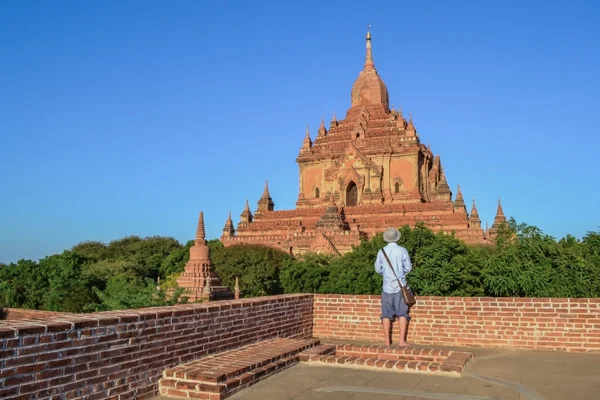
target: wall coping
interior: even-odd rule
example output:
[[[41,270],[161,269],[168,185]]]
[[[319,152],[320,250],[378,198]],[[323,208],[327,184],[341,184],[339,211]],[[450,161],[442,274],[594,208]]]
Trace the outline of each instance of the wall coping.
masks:
[[[225,300],[201,303],[194,303],[169,306],[75,314],[71,313],[65,313],[41,319],[37,317],[32,319],[0,320],[0,339],[35,334],[60,332],[75,329],[92,328],[113,325],[120,323],[131,323],[155,319],[175,317],[206,313],[223,310],[241,308],[248,305],[276,304],[281,299],[307,298],[322,299],[339,299],[339,303],[355,300],[366,300],[379,301],[381,295],[360,295],[299,293],[238,299],[234,300]],[[415,308],[428,302],[443,302],[449,305],[453,302],[470,303],[502,303],[527,304],[543,303],[564,304],[600,304],[600,298],[537,298],[531,297],[525,298],[503,297],[454,297],[418,296]],[[38,310],[25,310],[34,312]]]
[[[281,295],[248,298],[233,300],[225,300],[200,303],[178,304],[180,305],[97,312],[92,313],[71,314],[67,313],[42,319],[0,320],[0,339],[9,338],[26,335],[61,332],[76,329],[101,327],[113,325],[120,323],[132,323],[149,320],[200,314],[231,309],[236,309],[248,306],[258,306],[271,303],[276,305],[281,299],[312,298],[313,294],[285,294]]]

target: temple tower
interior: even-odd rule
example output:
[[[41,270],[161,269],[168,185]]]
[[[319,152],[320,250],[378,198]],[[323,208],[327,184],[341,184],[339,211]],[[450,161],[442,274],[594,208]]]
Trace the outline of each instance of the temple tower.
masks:
[[[221,285],[221,280],[214,271],[210,257],[210,249],[205,238],[205,230],[204,225],[203,212],[200,212],[198,222],[196,237],[194,244],[190,249],[190,257],[188,262],[185,267],[184,271],[177,280],[178,285],[186,291],[186,295],[191,303],[198,300],[205,301],[225,299],[232,299],[233,295],[227,287]]]
[[[411,112],[405,119],[402,107],[390,107],[390,97],[386,85],[375,67],[371,31],[366,32],[364,63],[350,90],[349,106],[344,117],[334,112],[327,129],[322,113],[315,137],[308,128],[299,131],[297,159],[299,184],[296,206],[293,210],[276,210],[266,183],[255,214],[251,214],[247,204],[235,232],[226,224],[222,241],[225,246],[247,243],[271,246],[295,254],[314,252],[345,253],[355,245],[390,226],[412,226],[421,220],[434,231],[452,232],[467,243],[480,244],[490,243],[503,216],[500,210],[492,228],[484,233],[477,210],[474,205],[469,217],[460,186],[454,199],[440,155],[434,154],[430,145],[422,144]]]

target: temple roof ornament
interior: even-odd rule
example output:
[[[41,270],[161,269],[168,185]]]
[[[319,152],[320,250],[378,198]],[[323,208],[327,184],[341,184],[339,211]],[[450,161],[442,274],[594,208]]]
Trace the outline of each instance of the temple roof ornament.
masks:
[[[386,85],[378,74],[374,64],[372,52],[371,37],[370,29],[368,30],[366,38],[366,53],[364,66],[353,86],[351,94],[352,107],[371,104],[380,104],[384,106],[385,110],[389,110],[389,97]]]

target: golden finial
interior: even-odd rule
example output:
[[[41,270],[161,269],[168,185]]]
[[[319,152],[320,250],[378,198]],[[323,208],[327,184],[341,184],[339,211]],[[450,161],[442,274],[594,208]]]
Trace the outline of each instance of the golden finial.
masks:
[[[369,41],[371,38],[370,29],[371,25],[372,24],[368,23],[368,26],[367,37],[366,37]]]

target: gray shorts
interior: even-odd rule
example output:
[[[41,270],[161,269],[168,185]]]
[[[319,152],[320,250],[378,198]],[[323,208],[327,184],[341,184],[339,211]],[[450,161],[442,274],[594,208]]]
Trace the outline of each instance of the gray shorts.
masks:
[[[410,321],[409,308],[405,302],[401,292],[394,293],[390,293],[382,292],[381,307],[381,319],[387,319],[394,320],[394,317],[403,317]]]

